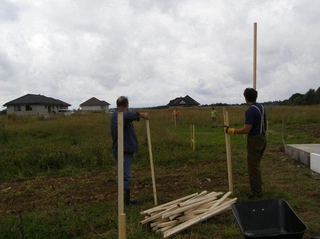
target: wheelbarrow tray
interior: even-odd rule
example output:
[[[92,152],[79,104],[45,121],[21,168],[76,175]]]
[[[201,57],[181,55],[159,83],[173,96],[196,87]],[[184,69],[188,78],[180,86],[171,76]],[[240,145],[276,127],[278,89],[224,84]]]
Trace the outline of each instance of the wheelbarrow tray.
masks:
[[[231,205],[232,211],[245,238],[277,238],[286,239],[284,238],[293,239],[301,239],[307,228],[305,224],[300,219],[286,201],[281,199],[271,199],[269,200],[248,201],[242,202],[238,202]]]

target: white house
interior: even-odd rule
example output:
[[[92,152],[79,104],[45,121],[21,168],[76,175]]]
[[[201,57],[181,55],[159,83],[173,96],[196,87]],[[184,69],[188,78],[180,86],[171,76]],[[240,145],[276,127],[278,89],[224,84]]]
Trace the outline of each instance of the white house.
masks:
[[[105,101],[102,101],[94,97],[93,97],[88,100],[80,104],[80,107],[82,111],[87,112],[100,112],[98,111],[104,112],[108,112],[109,108],[109,103]]]
[[[67,103],[60,100],[38,94],[39,95],[33,94],[26,94],[26,95],[6,103],[3,106],[7,107],[7,114],[24,115],[47,115],[51,113],[55,113],[60,109],[67,109],[71,105]]]

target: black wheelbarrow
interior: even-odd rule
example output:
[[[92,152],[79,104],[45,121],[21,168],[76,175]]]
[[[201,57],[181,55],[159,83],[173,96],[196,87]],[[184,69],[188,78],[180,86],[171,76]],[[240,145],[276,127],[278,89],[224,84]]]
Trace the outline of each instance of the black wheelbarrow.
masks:
[[[307,229],[306,225],[303,223],[286,201],[281,199],[273,199],[269,200],[264,200],[252,201],[238,202],[231,205],[232,211],[245,238],[256,238],[269,239],[273,238],[290,239],[302,239],[304,233]]]

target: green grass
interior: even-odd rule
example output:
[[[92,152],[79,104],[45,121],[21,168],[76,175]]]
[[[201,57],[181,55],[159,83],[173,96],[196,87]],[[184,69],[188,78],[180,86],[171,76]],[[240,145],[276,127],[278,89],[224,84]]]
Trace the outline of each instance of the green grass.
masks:
[[[110,114],[75,114],[69,117],[52,117],[48,120],[32,117],[0,116],[0,192],[13,183],[65,178],[77,178],[87,174],[89,178],[100,174],[104,175],[100,185],[93,187],[89,179],[81,183],[63,186],[69,191],[76,192],[83,190],[89,194],[97,187],[105,187],[105,191],[116,189],[115,166],[111,155]],[[175,127],[171,113],[171,109],[143,110],[149,112],[152,146],[159,202],[164,203],[202,190],[227,192],[228,188],[225,139],[221,128],[211,128],[210,107],[206,108],[182,108],[179,122]],[[265,198],[282,198],[287,200],[308,227],[305,237],[320,236],[320,217],[318,213],[320,202],[319,182],[310,169],[297,163],[284,153],[284,144],[319,143],[320,129],[320,105],[315,106],[267,106],[268,120],[268,145],[261,164],[265,193]],[[11,209],[6,211],[0,208],[0,238],[118,238],[117,202],[104,199],[78,202],[74,194],[70,199],[61,192],[53,194],[56,199],[54,204],[46,205],[34,199],[36,195],[42,193],[39,188],[28,187],[0,194],[0,203]],[[132,182],[134,192],[141,202],[138,207],[126,210],[127,238],[162,238],[161,234],[154,233],[146,226],[142,226],[137,223],[143,219],[139,212],[153,206],[150,166],[145,121],[134,123],[140,146],[139,152],[135,155],[133,167],[134,176]],[[228,211],[190,228],[172,237],[177,239],[196,238],[241,238],[242,236],[232,212]],[[234,191],[233,195],[240,201],[248,200],[247,195],[249,190],[246,165],[246,141],[242,135],[231,136]],[[228,108],[230,125],[242,128],[246,106],[233,106]],[[35,204],[35,210],[17,209],[14,204],[20,198]],[[195,125],[195,151],[192,151],[190,125]],[[217,106],[218,116],[218,125],[223,125],[222,108]],[[48,194],[56,192],[50,188],[45,188]]]

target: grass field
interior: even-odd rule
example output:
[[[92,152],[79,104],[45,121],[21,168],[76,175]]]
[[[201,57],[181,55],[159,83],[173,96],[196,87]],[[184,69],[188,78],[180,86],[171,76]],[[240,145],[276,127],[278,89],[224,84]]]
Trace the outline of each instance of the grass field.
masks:
[[[69,117],[53,116],[48,120],[36,117],[17,117],[10,115],[0,116],[0,238],[118,238],[117,193],[116,168],[111,155],[110,114],[76,114]],[[210,108],[183,108],[176,128],[171,115],[171,109],[152,109],[140,110],[149,112],[152,144],[158,199],[159,204],[174,200],[193,193],[205,190],[228,192],[228,184],[225,139],[221,128],[210,128]],[[320,218],[319,214],[320,202],[320,177],[305,166],[298,164],[288,155],[284,153],[284,144],[320,143],[320,105],[312,106],[267,106],[268,120],[268,145],[261,164],[266,199],[277,198],[285,199],[308,227],[303,238],[320,237]],[[126,208],[127,238],[139,239],[144,238],[162,238],[162,236],[138,224],[143,218],[140,212],[154,206],[145,120],[134,123],[141,149],[134,157],[132,188],[132,195],[140,201],[137,207]],[[231,209],[199,224],[195,225],[172,237],[177,239],[236,238],[243,238]],[[246,142],[244,136],[236,135],[231,137],[234,191],[232,197],[237,197],[239,201],[246,201],[249,189],[246,165]],[[230,126],[242,127],[246,106],[228,106]],[[195,151],[192,150],[190,138],[190,125],[195,125]],[[222,108],[217,106],[218,116],[218,125],[223,125]]]

